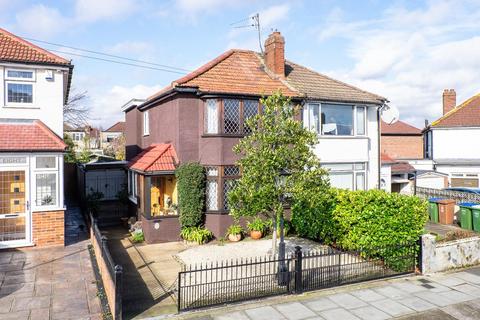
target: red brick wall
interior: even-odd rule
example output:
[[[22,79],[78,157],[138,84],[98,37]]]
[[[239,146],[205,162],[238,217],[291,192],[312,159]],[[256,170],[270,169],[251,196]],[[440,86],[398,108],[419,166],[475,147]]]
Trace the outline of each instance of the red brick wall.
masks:
[[[394,136],[389,136],[381,135],[381,151],[386,154],[395,159],[423,159],[423,136],[402,136],[398,135]]]
[[[33,243],[37,246],[64,245],[64,211],[47,211],[43,212],[32,212],[32,233]]]

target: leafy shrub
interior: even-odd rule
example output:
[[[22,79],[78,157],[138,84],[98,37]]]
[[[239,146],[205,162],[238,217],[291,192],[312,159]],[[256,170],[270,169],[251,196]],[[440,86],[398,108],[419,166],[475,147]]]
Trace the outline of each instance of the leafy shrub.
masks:
[[[178,206],[180,214],[180,221],[182,228],[200,226],[203,221],[203,213],[205,193],[205,174],[204,169],[199,163],[184,163],[177,168],[176,173],[178,193]]]
[[[135,231],[131,233],[131,238],[132,242],[137,243],[143,242],[144,240],[144,234],[142,230],[135,230]]]
[[[249,231],[259,231],[263,233],[261,234],[265,234],[265,233],[268,228],[268,222],[263,221],[261,218],[257,217],[251,221],[247,223],[247,227]]]
[[[292,229],[292,225],[291,221],[285,219],[284,222],[284,234],[285,236],[289,234],[290,233]],[[265,221],[265,231],[273,234],[273,221],[269,219]],[[277,236],[280,236],[280,221],[281,220],[277,219]]]
[[[195,227],[188,227],[182,228],[180,235],[184,240],[192,242],[195,242],[199,244],[203,244],[207,242],[213,238],[213,233],[209,230],[203,227],[197,227],[193,226]]]
[[[228,235],[235,235],[242,234],[243,230],[243,229],[240,225],[236,224],[233,224],[229,226],[226,233]]]

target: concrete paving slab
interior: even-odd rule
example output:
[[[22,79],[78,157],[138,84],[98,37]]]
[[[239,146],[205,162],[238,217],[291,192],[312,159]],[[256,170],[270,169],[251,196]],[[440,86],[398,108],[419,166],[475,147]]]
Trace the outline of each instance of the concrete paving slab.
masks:
[[[361,319],[366,320],[383,320],[388,319],[391,317],[389,315],[382,311],[372,306],[368,306],[366,307],[362,307],[357,309],[353,309],[349,311],[351,312]]]
[[[435,282],[448,287],[456,286],[467,282],[464,279],[458,278],[451,274],[447,275],[439,275],[431,276],[429,279]]]
[[[250,320],[247,316],[247,315],[242,312],[233,312],[228,314],[216,316],[213,317],[214,320]]]
[[[465,320],[476,320],[480,319],[480,308],[467,302],[468,303],[463,303],[451,305],[442,308],[441,310],[446,313],[458,319]]]
[[[344,308],[349,309],[357,308],[367,306],[367,303],[352,295],[347,293],[339,293],[328,297],[328,298],[338,305]]]
[[[479,296],[480,298],[480,287],[474,285],[468,284],[460,284],[462,285],[453,286],[452,289],[457,291],[465,293],[478,298]]]
[[[289,320],[298,320],[310,318],[316,316],[316,314],[304,305],[298,302],[294,302],[292,303],[288,303],[277,305],[274,307]]]
[[[434,309],[432,310],[431,310],[416,314],[403,317],[397,318],[397,320],[460,320],[446,313],[439,309]]]
[[[378,293],[371,289],[364,289],[360,290],[356,290],[349,293],[353,295],[356,297],[366,302],[369,302],[381,300],[385,299],[385,296],[382,295]]]
[[[404,280],[406,281],[401,281],[393,283],[392,286],[402,291],[403,292],[410,293],[414,293],[426,290],[426,288],[413,282],[414,281],[410,281]]]
[[[420,312],[433,309],[437,307],[437,306],[422,299],[417,297],[409,297],[404,299],[398,300],[398,302],[402,304],[415,311]]]
[[[462,279],[470,283],[476,284],[480,284],[480,275],[477,275],[471,272],[464,272],[466,271],[462,272],[455,273],[455,277]]]
[[[318,312],[330,309],[334,309],[339,307],[338,305],[331,300],[327,298],[319,298],[317,299],[303,302],[308,308],[314,311]]]
[[[423,292],[415,293],[414,295],[424,300],[434,304],[440,307],[443,307],[448,305],[452,303],[450,301],[449,299],[442,296],[437,293],[429,291],[425,291]]]
[[[250,319],[255,320],[282,320],[286,319],[285,317],[272,307],[270,306],[264,306],[266,307],[262,307],[251,309],[245,310],[245,312]]]
[[[392,316],[398,316],[414,312],[415,311],[401,304],[400,303],[390,299],[384,299],[386,300],[375,301],[370,304],[372,305],[386,313],[387,313]]]
[[[374,289],[376,292],[386,297],[387,298],[394,299],[400,299],[408,297],[409,295],[408,293],[399,289],[392,285],[389,285]]]
[[[350,312],[342,308],[336,308],[338,309],[333,309],[320,312],[321,317],[322,317],[327,320],[341,320],[339,319],[346,320],[357,320],[361,319],[359,318]]]
[[[474,296],[461,292],[453,290],[450,290],[452,291],[438,293],[438,295],[450,300],[450,304],[452,304],[464,302],[472,300],[476,299],[475,298]]]

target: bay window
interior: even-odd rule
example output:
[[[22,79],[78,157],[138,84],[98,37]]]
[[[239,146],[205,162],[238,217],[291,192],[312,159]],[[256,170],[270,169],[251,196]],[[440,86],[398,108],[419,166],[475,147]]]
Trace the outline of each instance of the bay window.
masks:
[[[305,105],[303,112],[303,123],[305,127],[321,135],[328,136],[359,136],[366,135],[366,106],[360,106],[341,104],[317,103],[309,103]]]
[[[207,178],[206,187],[206,211],[228,211],[228,193],[235,185],[236,180],[240,178],[240,170],[238,166],[232,166],[210,166],[206,167],[206,174]]]
[[[259,110],[259,102],[256,100],[230,99],[208,99],[205,101],[204,124],[204,130],[205,134],[243,135],[251,132],[250,128],[246,125],[246,121],[250,118],[258,114]]]
[[[322,164],[322,167],[326,168],[329,172],[330,182],[332,186],[336,188],[352,190],[367,190],[366,179],[366,163],[331,163],[329,164]]]

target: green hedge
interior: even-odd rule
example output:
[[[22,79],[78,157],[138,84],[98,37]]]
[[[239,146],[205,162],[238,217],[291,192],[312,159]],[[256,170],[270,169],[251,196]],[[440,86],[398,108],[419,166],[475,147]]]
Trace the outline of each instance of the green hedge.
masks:
[[[319,194],[312,192],[310,196],[302,199],[296,199],[292,207],[292,223],[297,233],[302,236],[321,241],[327,244],[335,243],[338,247],[349,250],[396,245],[403,243],[411,243],[418,239],[423,232],[427,217],[427,206],[425,202],[417,197],[401,195],[396,193],[387,193],[381,190],[353,191],[333,189]]]
[[[205,174],[204,169],[199,163],[184,163],[177,168],[176,172],[178,195],[178,207],[180,215],[180,221],[182,228],[200,226],[203,222],[203,213],[205,194]]]

